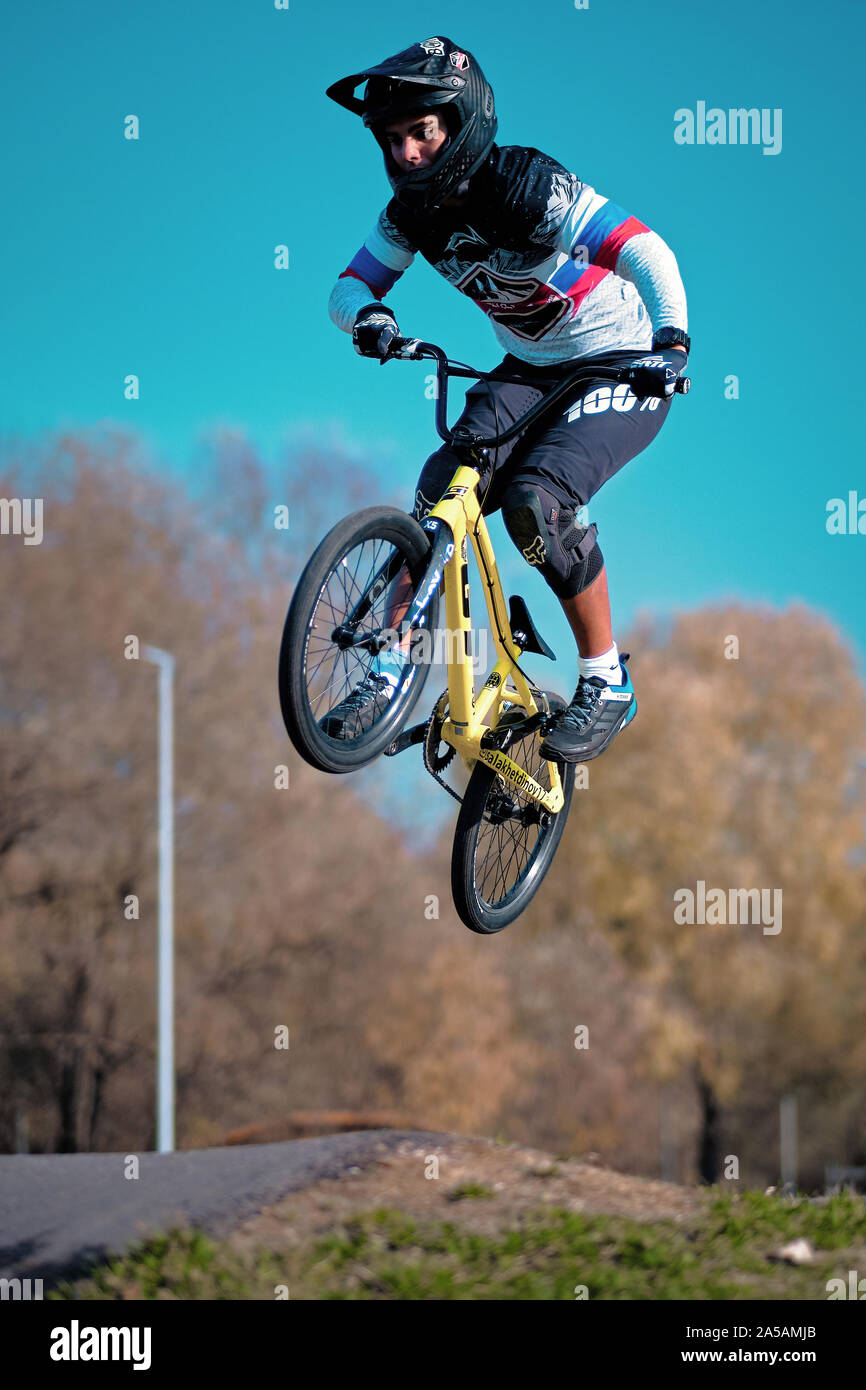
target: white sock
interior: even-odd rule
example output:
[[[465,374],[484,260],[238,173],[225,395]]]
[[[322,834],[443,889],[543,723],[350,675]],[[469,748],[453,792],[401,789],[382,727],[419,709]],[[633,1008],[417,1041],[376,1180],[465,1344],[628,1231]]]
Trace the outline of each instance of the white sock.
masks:
[[[409,653],[397,645],[388,651],[381,653],[373,665],[374,672],[387,678],[393,689],[398,685]]]
[[[609,685],[618,685],[622,683],[622,675],[619,655],[616,643],[609,650],[601,655],[589,658],[579,657],[579,673],[586,679],[593,677],[601,678]]]

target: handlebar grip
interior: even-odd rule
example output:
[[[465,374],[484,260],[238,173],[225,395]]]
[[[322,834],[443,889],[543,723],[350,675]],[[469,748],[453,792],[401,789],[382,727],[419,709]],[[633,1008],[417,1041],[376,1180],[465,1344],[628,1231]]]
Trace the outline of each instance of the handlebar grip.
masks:
[[[654,365],[649,367],[639,362],[624,369],[619,379],[629,384],[635,391],[639,398],[654,397],[661,399],[669,399],[670,373],[673,368],[667,367],[667,381],[652,376]],[[690,378],[683,376],[676,376],[671,394],[676,393],[686,394],[690,388]]]
[[[388,356],[404,358],[409,361],[421,356],[417,351],[420,340],[416,338],[409,338],[401,336],[395,336],[389,345]]]

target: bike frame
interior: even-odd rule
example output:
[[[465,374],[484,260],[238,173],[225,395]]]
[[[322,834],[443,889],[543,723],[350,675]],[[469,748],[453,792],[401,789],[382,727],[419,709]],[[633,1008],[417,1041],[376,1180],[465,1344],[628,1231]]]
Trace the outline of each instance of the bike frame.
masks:
[[[483,746],[482,739],[499,721],[503,700],[524,709],[528,718],[540,712],[529,684],[517,665],[523,652],[513,637],[493,548],[476,490],[482,474],[470,465],[460,465],[443,496],[424,521],[443,523],[455,548],[443,568],[447,632],[459,636],[448,656],[448,714],[441,731],[441,739],[455,748],[469,769],[480,760],[546,810],[555,813],[565,804],[557,763],[549,763],[551,787],[548,792],[501,749]],[[471,622],[467,538],[471,544],[485,584],[485,602],[498,658],[477,696],[474,675],[469,660]],[[492,726],[485,722],[492,713]]]

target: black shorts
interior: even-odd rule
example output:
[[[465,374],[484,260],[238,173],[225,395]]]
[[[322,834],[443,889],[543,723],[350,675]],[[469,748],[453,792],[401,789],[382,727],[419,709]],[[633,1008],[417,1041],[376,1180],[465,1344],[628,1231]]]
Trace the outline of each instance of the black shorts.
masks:
[[[482,510],[486,516],[500,508],[504,487],[513,482],[539,483],[565,507],[583,507],[610,477],[651,443],[668,414],[671,401],[652,398],[639,401],[627,386],[594,378],[578,387],[549,414],[497,451],[490,450],[493,473]],[[475,383],[466,393],[466,405],[457,422],[485,438],[501,433],[551,390],[551,382],[575,371],[580,359],[537,367],[508,354],[492,373],[520,374],[526,385],[492,381]],[[414,513],[420,519],[441,498],[461,460],[449,446],[444,445],[428,458],[417,484]],[[607,354],[610,364],[630,361],[642,355],[641,350]],[[484,497],[489,475],[482,478],[479,495]],[[496,412],[490,394],[495,396]]]

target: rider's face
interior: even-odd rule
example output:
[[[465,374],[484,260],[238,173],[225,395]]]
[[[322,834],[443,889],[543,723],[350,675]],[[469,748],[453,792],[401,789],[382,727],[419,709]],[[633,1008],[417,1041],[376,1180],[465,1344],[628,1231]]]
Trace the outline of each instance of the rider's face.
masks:
[[[435,112],[416,113],[406,118],[390,120],[384,132],[391,155],[398,167],[405,172],[430,167],[447,137],[447,131],[439,115]]]

